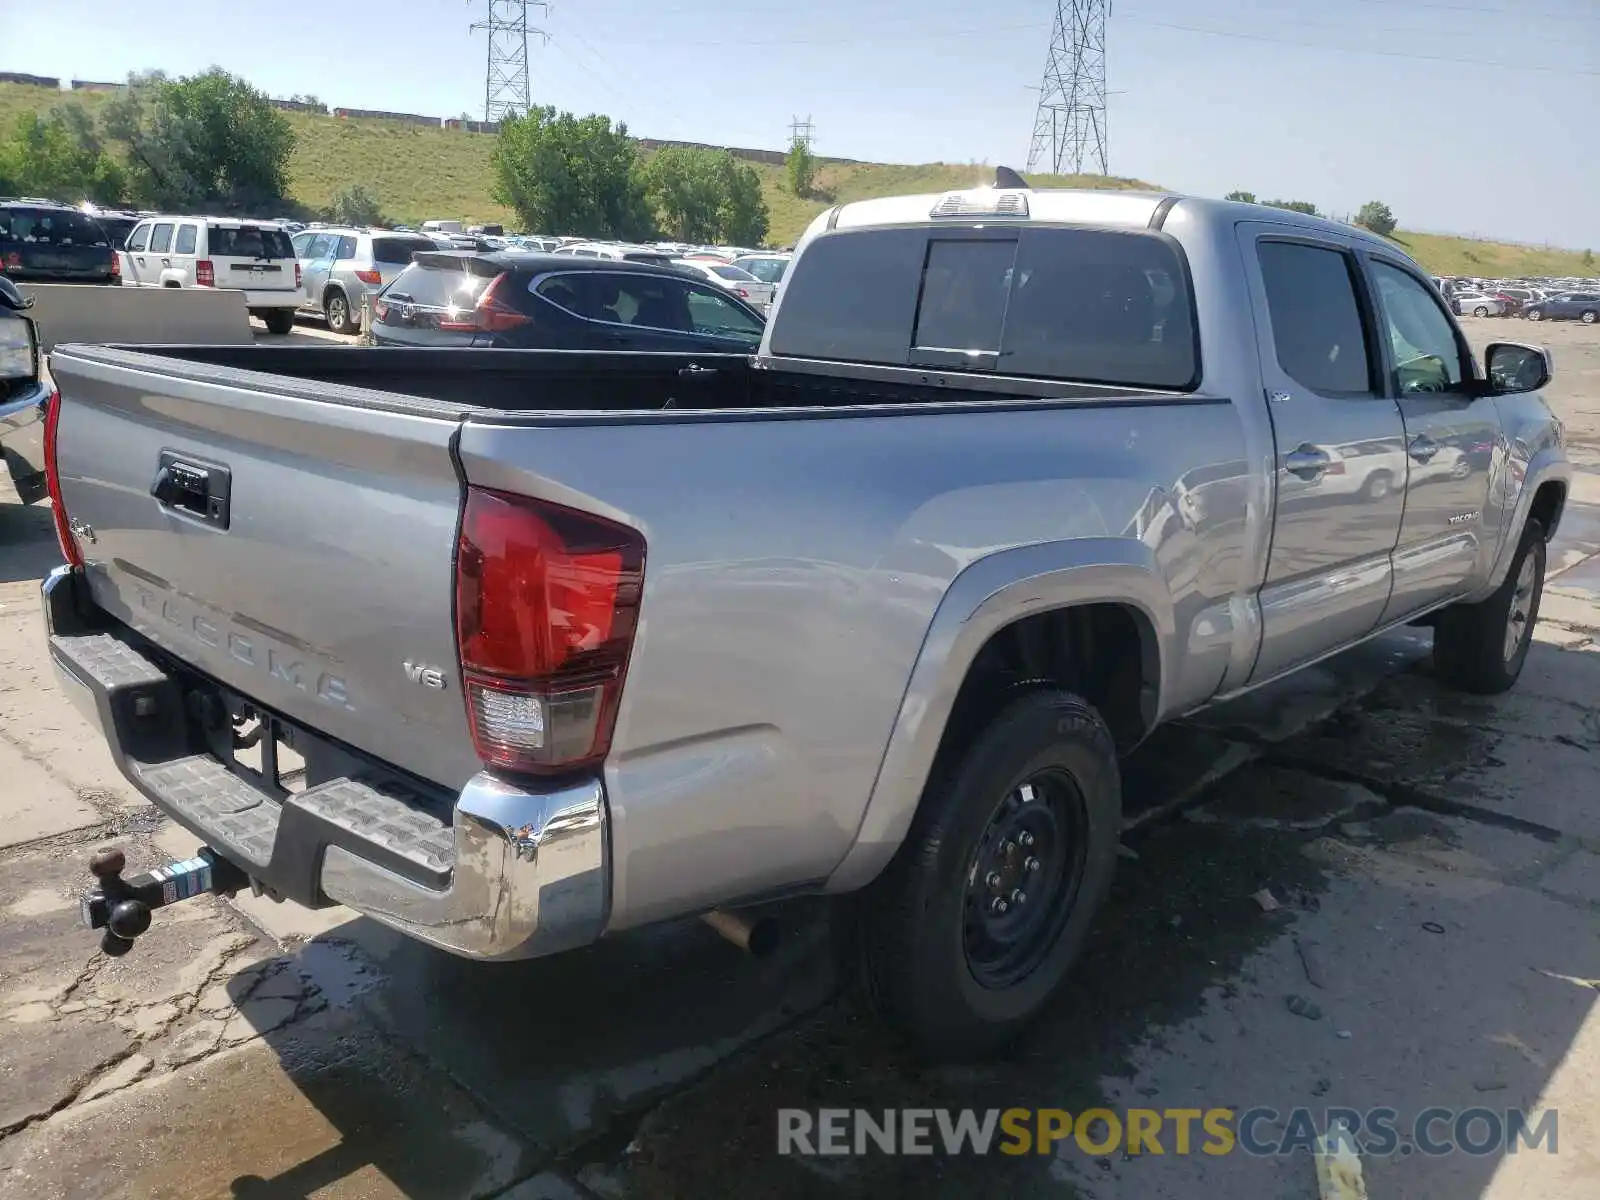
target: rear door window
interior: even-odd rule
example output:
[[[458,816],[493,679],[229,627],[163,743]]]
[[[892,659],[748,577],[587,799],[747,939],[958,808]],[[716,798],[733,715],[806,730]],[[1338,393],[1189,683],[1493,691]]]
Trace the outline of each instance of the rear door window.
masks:
[[[248,225],[233,227],[211,225],[208,231],[209,251],[212,256],[254,259],[295,259],[294,248],[287,234],[280,230]]]
[[[158,223],[153,228],[149,249],[151,253],[166,253],[170,250],[174,226],[169,223]]]
[[[180,254],[194,254],[196,247],[198,226],[192,224],[183,224],[178,227],[174,248],[174,252]]]
[[[437,248],[431,240],[419,238],[387,237],[375,237],[372,242],[374,262],[388,264],[409,264],[414,253],[422,251],[431,251]]]
[[[465,272],[414,265],[406,269],[385,292],[386,298],[428,307],[446,307],[453,294],[461,290],[465,281]]]
[[[356,237],[349,235],[339,237],[335,258],[339,260],[346,260],[354,258],[356,253]]]
[[[1345,251],[1293,242],[1264,240],[1258,243],[1257,253],[1266,293],[1276,359],[1286,374],[1313,392],[1330,397],[1363,397],[1375,393],[1355,282],[1355,266]]]

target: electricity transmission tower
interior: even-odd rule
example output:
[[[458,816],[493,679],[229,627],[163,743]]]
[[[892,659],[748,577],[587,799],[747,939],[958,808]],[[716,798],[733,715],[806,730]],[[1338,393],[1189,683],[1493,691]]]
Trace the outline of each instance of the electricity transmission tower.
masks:
[[[1030,171],[1043,161],[1051,173],[1082,173],[1086,159],[1090,159],[1101,174],[1107,174],[1106,83],[1106,50],[1105,29],[1110,0],[1058,0],[1027,164]]]
[[[471,31],[486,31],[488,35],[484,120],[493,122],[508,116],[523,116],[531,104],[528,57],[529,34],[546,41],[549,36],[543,29],[529,26],[529,10],[549,11],[547,0],[487,0],[487,19],[471,24]]]
[[[791,145],[797,140],[802,141],[809,151],[812,147],[814,136],[814,123],[809,115],[803,122],[797,117],[791,121]]]

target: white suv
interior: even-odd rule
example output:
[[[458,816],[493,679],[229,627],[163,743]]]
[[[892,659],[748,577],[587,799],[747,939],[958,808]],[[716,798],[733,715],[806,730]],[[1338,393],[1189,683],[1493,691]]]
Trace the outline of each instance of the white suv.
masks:
[[[261,318],[273,334],[291,332],[296,308],[302,303],[301,272],[289,234],[277,222],[209,216],[161,216],[144,219],[130,233],[118,254],[122,286],[190,288],[199,287],[244,291],[249,314]]]

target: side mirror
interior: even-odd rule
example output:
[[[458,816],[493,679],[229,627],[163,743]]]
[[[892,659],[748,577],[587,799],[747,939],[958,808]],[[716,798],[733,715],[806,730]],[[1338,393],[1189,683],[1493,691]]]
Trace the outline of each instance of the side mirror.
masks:
[[[1535,391],[1547,385],[1552,377],[1552,367],[1548,351],[1543,348],[1514,343],[1491,343],[1484,354],[1489,382],[1495,394],[1515,394]]]

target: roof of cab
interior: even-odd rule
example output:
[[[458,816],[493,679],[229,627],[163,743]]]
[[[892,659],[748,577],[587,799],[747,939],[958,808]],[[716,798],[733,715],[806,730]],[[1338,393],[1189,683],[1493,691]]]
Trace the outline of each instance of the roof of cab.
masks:
[[[1404,256],[1404,250],[1360,227],[1261,204],[1210,199],[1169,192],[1102,189],[1004,188],[981,186],[970,189],[879,198],[846,203],[824,215],[826,229],[834,230],[903,225],[934,225],[980,220],[1000,222],[1078,224],[1112,228],[1158,228],[1173,209],[1181,209],[1184,215],[1202,221],[1256,220],[1366,239]],[[971,201],[975,208],[1002,209],[998,212],[963,211],[934,217],[934,209],[959,197]],[[1002,210],[1006,197],[1025,197],[1025,207],[1009,215]]]

